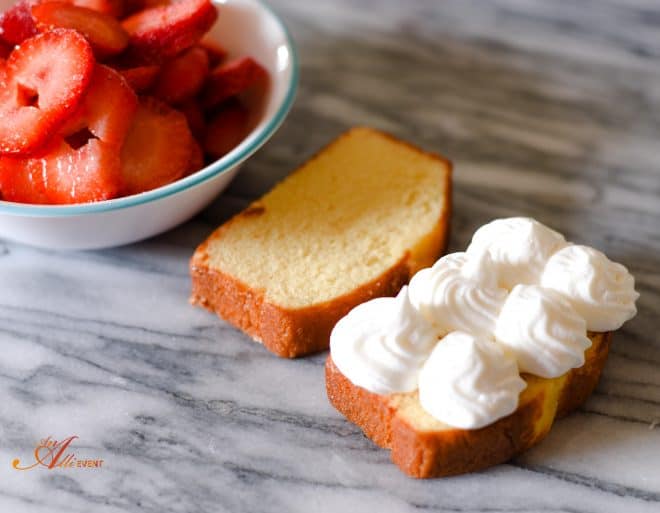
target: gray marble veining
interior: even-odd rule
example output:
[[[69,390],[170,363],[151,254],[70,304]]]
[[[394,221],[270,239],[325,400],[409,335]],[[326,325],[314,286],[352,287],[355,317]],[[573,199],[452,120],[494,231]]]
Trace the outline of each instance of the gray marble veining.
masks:
[[[340,0],[307,2],[278,0],[272,6],[286,19],[299,45],[302,76],[299,96],[290,117],[274,139],[250,161],[228,191],[195,220],[162,236],[131,246],[100,252],[56,253],[0,242],[0,512],[147,512],[375,511],[660,512],[660,72],[660,5],[654,0],[545,1],[541,0],[452,1]],[[638,316],[617,334],[602,382],[583,410],[557,423],[542,445],[510,463],[477,474],[435,481],[411,481],[389,462],[388,452],[377,448],[329,406],[324,393],[323,355],[295,361],[279,360],[212,315],[188,305],[188,256],[211,229],[265,190],[345,128],[358,124],[374,125],[451,158],[455,163],[455,213],[452,225],[452,249],[464,248],[474,229],[493,217],[522,214],[535,216],[577,241],[594,245],[631,268],[641,293]],[[102,468],[13,470],[11,461],[31,462],[36,442],[49,435],[59,439],[77,434],[69,449],[79,459],[103,459]]]

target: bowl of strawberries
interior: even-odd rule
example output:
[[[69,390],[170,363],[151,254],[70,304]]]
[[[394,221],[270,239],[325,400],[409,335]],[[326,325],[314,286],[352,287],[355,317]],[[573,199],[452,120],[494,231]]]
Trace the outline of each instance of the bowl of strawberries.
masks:
[[[93,249],[117,246],[148,238],[186,221],[211,202],[231,181],[242,164],[271,137],[288,113],[295,95],[298,72],[294,44],[285,26],[271,10],[258,0],[0,0],[0,175],[0,238],[53,249]]]

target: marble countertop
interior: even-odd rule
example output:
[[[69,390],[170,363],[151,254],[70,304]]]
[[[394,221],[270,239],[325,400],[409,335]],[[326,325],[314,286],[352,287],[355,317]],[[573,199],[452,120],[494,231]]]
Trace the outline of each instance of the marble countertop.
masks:
[[[127,247],[95,252],[59,253],[0,242],[0,509],[3,513],[62,512],[238,512],[435,511],[660,512],[660,86],[660,6],[655,0],[499,0],[486,2],[457,0],[401,2],[396,0],[272,0],[273,7],[287,21],[299,46],[302,72],[299,95],[290,117],[272,141],[250,160],[227,192],[196,219],[160,237]],[[323,355],[294,361],[280,360],[212,315],[187,303],[190,284],[187,267],[192,250],[213,229],[343,130],[357,124],[374,125],[451,158],[455,163],[455,215],[452,222],[452,249],[463,249],[474,229],[493,217],[524,214],[536,217],[577,241],[596,246],[632,270],[641,293],[638,316],[617,334],[600,386],[583,409],[557,424],[542,445],[511,462],[477,474],[442,480],[418,481],[405,477],[389,460],[388,452],[377,448],[330,406],[324,393]],[[100,468],[13,470],[10,461],[31,462],[37,441],[50,435],[59,440],[76,434],[68,449],[80,460],[103,460]]]

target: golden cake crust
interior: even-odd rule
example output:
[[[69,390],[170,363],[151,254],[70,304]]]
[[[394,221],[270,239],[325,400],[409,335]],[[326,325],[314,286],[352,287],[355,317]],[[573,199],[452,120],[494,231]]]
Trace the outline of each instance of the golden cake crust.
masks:
[[[415,392],[407,394],[377,395],[353,384],[337,368],[329,355],[325,365],[327,395],[334,407],[362,429],[367,436],[381,447],[390,449],[392,461],[411,477],[422,478],[442,477],[477,471],[506,461],[541,441],[549,430],[554,419],[566,415],[583,404],[596,386],[608,355],[612,333],[588,333],[593,345],[585,353],[585,364],[559,378],[545,379],[523,374],[529,386],[522,392],[518,409],[513,413],[484,428],[473,430],[454,429],[447,426],[429,430],[415,427],[415,419],[403,413],[403,401],[418,403]]]
[[[259,290],[249,286],[233,276],[211,266],[208,248],[211,244],[220,243],[224,233],[232,224],[244,219],[264,214],[266,208],[258,200],[214,231],[196,250],[190,262],[190,270],[192,281],[191,303],[208,309],[243,331],[280,357],[294,358],[328,349],[331,330],[338,321],[357,305],[375,297],[396,295],[400,289],[420,269],[431,266],[445,251],[448,243],[451,212],[451,163],[438,155],[426,152],[386,134],[378,133],[408,148],[442,162],[446,168],[444,188],[445,192],[444,202],[438,219],[432,230],[393,265],[379,276],[347,293],[329,300],[300,308],[288,308],[268,301],[264,290]],[[341,138],[350,136],[351,130],[329,145],[336,144]],[[292,173],[299,172],[304,165]],[[369,130],[360,128],[353,130]]]

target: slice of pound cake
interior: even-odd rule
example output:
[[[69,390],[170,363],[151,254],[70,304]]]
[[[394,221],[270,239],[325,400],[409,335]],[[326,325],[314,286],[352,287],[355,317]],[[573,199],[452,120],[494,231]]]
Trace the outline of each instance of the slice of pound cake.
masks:
[[[449,226],[451,195],[451,165],[449,161],[370,128],[356,128],[345,133],[260,199],[220,227],[197,249],[191,261],[192,289],[191,302],[213,311],[279,356],[291,358],[328,349],[331,330],[337,321],[358,304],[375,297],[395,295],[417,270],[431,265],[446,248]]]
[[[612,333],[636,315],[634,279],[625,267],[593,248],[568,242],[561,234],[530,218],[517,217],[496,220],[478,229],[466,251],[445,255],[432,266],[417,273],[395,298],[377,298],[359,305],[337,323],[331,334],[331,353],[326,362],[326,390],[331,403],[379,446],[391,449],[391,458],[407,475],[420,478],[447,476],[479,470],[506,461],[545,438],[555,420],[582,406],[596,386],[608,354]]]

